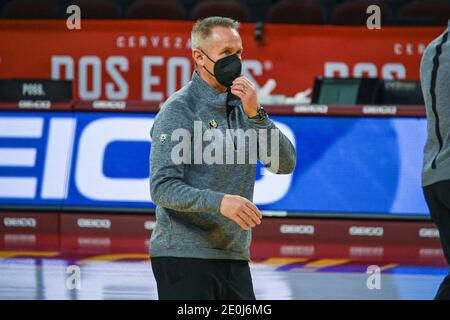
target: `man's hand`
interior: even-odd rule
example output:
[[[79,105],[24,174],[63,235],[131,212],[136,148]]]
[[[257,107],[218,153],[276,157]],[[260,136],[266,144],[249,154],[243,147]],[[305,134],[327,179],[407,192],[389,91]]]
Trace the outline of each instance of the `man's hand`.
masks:
[[[259,103],[257,97],[256,89],[254,85],[244,76],[240,76],[233,81],[231,88],[231,93],[237,96],[241,99],[244,110],[248,117],[252,117],[257,115],[257,111],[259,107]]]
[[[240,225],[243,230],[249,230],[249,227],[254,227],[260,224],[262,215],[258,208],[250,201],[242,197],[234,195],[230,195],[226,194],[223,198],[221,202],[220,209],[220,213],[224,216],[230,219]]]

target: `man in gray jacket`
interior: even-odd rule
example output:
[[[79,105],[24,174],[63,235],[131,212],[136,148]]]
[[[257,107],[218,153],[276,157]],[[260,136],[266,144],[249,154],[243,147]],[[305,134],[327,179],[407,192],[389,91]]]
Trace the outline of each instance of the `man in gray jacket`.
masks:
[[[195,67],[191,81],[167,99],[157,116],[151,131],[152,143],[150,162],[150,188],[152,200],[157,206],[156,213],[157,222],[151,238],[151,261],[160,299],[255,299],[249,267],[251,234],[251,229],[261,223],[261,213],[252,202],[256,172],[255,145],[258,159],[272,172],[278,174],[288,174],[293,171],[296,161],[295,149],[291,143],[277,128],[259,104],[254,84],[241,74],[242,42],[238,32],[239,23],[229,18],[209,17],[195,23],[191,33],[192,51]],[[257,135],[257,143],[249,143]]]
[[[428,123],[428,135],[425,147],[424,157],[423,176],[422,182],[425,196],[432,218],[438,228],[443,249],[446,260],[450,265],[450,43],[449,38],[450,24],[449,20],[449,26],[442,34],[430,43],[424,53],[421,64],[421,82],[426,108]],[[450,275],[448,275],[441,284],[436,295],[435,299],[443,299],[450,300]]]

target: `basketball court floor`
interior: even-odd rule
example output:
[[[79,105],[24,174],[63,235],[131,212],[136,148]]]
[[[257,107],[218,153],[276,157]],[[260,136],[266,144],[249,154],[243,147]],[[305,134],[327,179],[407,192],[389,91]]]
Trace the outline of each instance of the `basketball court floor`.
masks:
[[[448,272],[438,240],[425,238],[419,241],[402,236],[401,226],[405,224],[412,228],[420,226],[421,234],[430,235],[433,227],[430,221],[422,224],[403,222],[394,222],[383,227],[385,240],[375,238],[341,237],[339,242],[334,238],[308,238],[304,235],[280,234],[277,238],[266,228],[263,237],[255,232],[252,250],[251,270],[257,299],[409,299],[432,299],[441,281]],[[94,236],[59,226],[58,236],[51,232],[41,232],[37,234],[21,231],[0,231],[0,299],[157,299],[156,287],[151,268],[151,261],[147,253],[149,235],[137,234],[133,232],[107,235],[95,230]],[[284,221],[266,219],[266,225],[275,224],[277,229],[288,230]],[[291,218],[290,222],[305,225],[313,225],[313,221]],[[389,240],[390,227],[397,231],[398,241]],[[341,221],[325,220],[338,232]],[[317,235],[324,227],[316,223]]]
[[[448,271],[444,266],[421,266],[392,264],[386,263],[381,267],[380,288],[368,289],[367,283],[370,275],[366,273],[368,263],[354,263],[338,259],[316,260],[293,259],[271,259],[251,264],[255,292],[257,299],[321,299],[432,299],[442,279]],[[28,252],[14,252],[2,251],[0,263],[0,299],[58,299],[94,299],[98,300],[111,299],[157,299],[156,286],[152,273],[150,262],[142,254],[129,254],[106,257],[92,257],[79,261],[81,279],[79,288],[67,287],[67,281],[69,276],[67,267],[74,262],[60,257],[55,253],[49,252],[32,253]]]

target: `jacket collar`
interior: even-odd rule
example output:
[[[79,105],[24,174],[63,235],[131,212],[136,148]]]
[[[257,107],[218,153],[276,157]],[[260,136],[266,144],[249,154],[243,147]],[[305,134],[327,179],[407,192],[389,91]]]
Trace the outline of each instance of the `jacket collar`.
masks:
[[[212,104],[224,107],[226,104],[228,94],[227,92],[221,93],[216,90],[207,84],[200,76],[195,70],[192,75],[192,84],[191,84],[194,95],[203,99],[207,100],[207,102]]]

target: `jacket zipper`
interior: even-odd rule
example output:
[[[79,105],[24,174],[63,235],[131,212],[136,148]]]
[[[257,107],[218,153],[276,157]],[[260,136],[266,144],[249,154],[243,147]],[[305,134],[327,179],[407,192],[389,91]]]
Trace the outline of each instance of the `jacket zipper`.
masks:
[[[229,130],[230,136],[231,140],[232,139],[234,150],[234,151],[238,150],[236,149],[236,145],[234,139],[234,138],[231,134],[231,129],[232,129],[231,125],[230,120],[231,113],[233,109],[233,107],[227,105],[226,109],[227,125]]]

